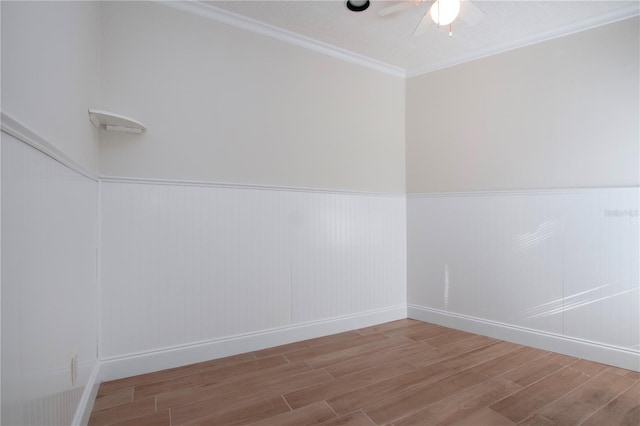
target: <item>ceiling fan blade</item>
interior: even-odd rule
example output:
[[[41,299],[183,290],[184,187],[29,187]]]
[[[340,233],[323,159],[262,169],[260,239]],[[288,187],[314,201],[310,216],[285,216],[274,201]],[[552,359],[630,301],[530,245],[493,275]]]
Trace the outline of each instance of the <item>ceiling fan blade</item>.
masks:
[[[461,3],[459,17],[461,21],[470,26],[474,26],[484,18],[485,12],[483,11],[471,1],[467,0],[463,0]]]
[[[391,6],[385,7],[379,10],[378,13],[379,16],[387,16],[415,6],[421,3],[424,0],[415,0],[411,1],[407,1],[398,3]]]
[[[414,30],[412,34],[412,37],[420,36],[421,35],[427,32],[427,31],[434,23],[429,14],[429,12],[427,12],[422,18]]]

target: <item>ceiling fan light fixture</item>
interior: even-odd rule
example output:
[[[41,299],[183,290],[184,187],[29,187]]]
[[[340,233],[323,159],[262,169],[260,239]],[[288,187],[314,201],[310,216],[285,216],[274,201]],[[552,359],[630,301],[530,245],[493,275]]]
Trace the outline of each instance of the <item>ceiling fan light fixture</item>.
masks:
[[[368,8],[370,4],[370,0],[347,0],[346,3],[346,7],[350,10],[356,12],[364,11]]]
[[[460,11],[460,0],[436,0],[431,7],[430,12],[431,17],[436,24],[441,25],[448,25],[454,21],[457,17]]]

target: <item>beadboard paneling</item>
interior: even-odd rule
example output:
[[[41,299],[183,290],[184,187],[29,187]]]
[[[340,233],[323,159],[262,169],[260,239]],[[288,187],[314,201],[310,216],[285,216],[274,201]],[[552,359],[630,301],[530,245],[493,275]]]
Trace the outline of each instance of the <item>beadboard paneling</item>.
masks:
[[[640,296],[638,227],[639,189],[631,188],[554,191],[530,191],[514,193],[491,193],[409,196],[407,202],[408,254],[408,305],[471,317],[636,351],[640,350]]]
[[[51,424],[70,424],[92,371],[97,363],[96,349],[98,333],[98,286],[96,264],[98,213],[98,183],[78,172],[73,170],[3,131],[2,136],[2,357],[2,424],[12,425]],[[78,378],[72,385],[70,360],[78,354]]]
[[[406,304],[406,222],[404,196],[396,196],[197,185],[104,181],[101,185],[102,358],[106,359],[208,341],[220,338]]]

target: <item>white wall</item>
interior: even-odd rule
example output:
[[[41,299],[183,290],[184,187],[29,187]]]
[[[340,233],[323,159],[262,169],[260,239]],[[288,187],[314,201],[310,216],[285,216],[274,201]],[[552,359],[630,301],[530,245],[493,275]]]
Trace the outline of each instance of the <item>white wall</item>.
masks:
[[[2,132],[2,250],[2,424],[17,425],[70,424],[90,375],[97,361],[96,350],[98,322],[98,286],[96,266],[97,231],[97,182],[70,169],[28,145]],[[72,385],[70,363],[77,353],[79,366],[78,379]]]
[[[410,196],[408,200],[408,298],[410,306],[435,314],[467,317],[466,327],[483,324],[477,331],[495,333],[493,322],[511,329],[523,329],[589,342],[618,350],[596,360],[619,365],[618,355],[626,355],[624,367],[638,369],[640,357],[640,329],[639,216],[639,193],[637,189],[618,189],[506,192],[459,195]],[[535,333],[524,342],[538,347],[545,341]],[[584,357],[599,355],[594,351]]]
[[[638,229],[640,151],[639,18],[635,18],[450,68],[407,81],[408,300],[410,316],[638,370],[640,366],[640,321]]]
[[[99,4],[95,2],[4,2],[0,2],[2,55],[1,74],[2,143],[1,234],[2,351],[1,423],[9,425],[70,424],[81,401],[92,370],[97,363],[96,344],[98,333],[96,256],[97,240],[97,182],[86,175],[97,170],[98,131],[89,123],[87,109],[98,105],[99,75]],[[75,384],[71,383],[70,362],[76,353],[79,361],[79,374]],[[78,170],[73,170],[41,152],[27,145],[25,140]],[[19,133],[22,141],[12,137]]]
[[[364,195],[335,192],[285,191],[256,188],[202,186],[124,182],[104,182],[101,189],[102,223],[102,358],[106,360],[174,347],[207,343],[217,339],[328,320],[372,311],[404,307],[406,299],[406,240],[404,196]]]
[[[639,147],[640,107],[639,56],[640,46],[639,19],[631,19],[457,66],[407,80],[407,193],[518,189],[636,186],[640,184]]]
[[[142,369],[172,366],[222,354],[213,350],[220,341],[231,341],[226,353],[247,350],[246,337],[255,345],[272,345],[327,332],[385,315],[406,316],[406,248],[404,118],[404,80],[150,2],[106,2],[101,8],[101,108],[132,116],[149,126],[143,135],[101,134],[100,172],[103,177],[101,205],[102,299],[101,358],[106,362],[103,378],[113,378]],[[137,366],[142,352],[147,363]]]
[[[2,1],[0,6],[2,10],[1,41],[2,46],[2,88],[1,109],[55,146],[78,164],[91,171],[97,171],[98,132],[89,121],[87,110],[98,105],[99,76],[100,72],[99,29],[99,3],[90,1],[82,2],[36,2]]]
[[[104,133],[100,149],[100,171],[101,175],[206,181],[397,193],[404,193],[404,80],[364,68],[275,40],[150,2],[108,2],[102,5],[102,64],[101,107],[137,118],[150,128],[143,136],[126,137]]]

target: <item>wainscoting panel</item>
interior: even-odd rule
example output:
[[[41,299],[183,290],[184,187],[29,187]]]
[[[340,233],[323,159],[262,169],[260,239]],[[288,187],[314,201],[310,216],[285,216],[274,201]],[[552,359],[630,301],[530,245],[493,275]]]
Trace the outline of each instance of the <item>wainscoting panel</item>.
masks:
[[[71,424],[84,391],[93,386],[90,377],[98,362],[96,351],[98,335],[98,285],[97,270],[98,182],[2,131],[2,186],[2,421],[2,425],[52,425]],[[77,355],[77,375],[72,375],[71,360]]]
[[[406,301],[406,221],[404,196],[238,187],[160,182],[119,181],[106,179],[101,183],[102,359],[106,360],[208,342],[218,339],[405,305]]]
[[[566,215],[564,227],[565,232],[563,305],[546,306],[546,311],[556,312],[562,308],[565,334],[575,337],[633,349],[640,352],[640,256],[639,247],[640,233],[638,212],[639,206],[638,190],[605,191],[598,194],[569,194],[564,198]]]
[[[579,340],[638,353],[640,336],[639,221],[639,190],[635,188],[623,189],[562,190],[407,196],[408,251],[408,301],[410,308],[431,310],[434,314],[473,318],[483,321]]]

